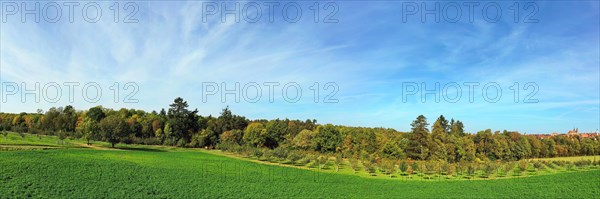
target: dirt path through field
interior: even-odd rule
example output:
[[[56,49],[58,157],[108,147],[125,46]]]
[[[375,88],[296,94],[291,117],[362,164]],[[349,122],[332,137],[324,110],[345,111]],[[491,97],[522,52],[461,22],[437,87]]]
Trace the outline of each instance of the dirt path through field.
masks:
[[[98,146],[92,145],[88,145],[85,143],[78,143],[78,145],[82,147],[95,149],[98,150],[119,150],[121,149],[109,148]]]

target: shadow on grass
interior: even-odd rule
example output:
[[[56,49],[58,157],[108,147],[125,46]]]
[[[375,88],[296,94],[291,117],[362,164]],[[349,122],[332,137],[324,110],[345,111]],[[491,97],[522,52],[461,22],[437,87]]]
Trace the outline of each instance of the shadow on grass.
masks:
[[[157,149],[149,148],[142,148],[126,147],[115,147],[115,149],[123,150],[134,151],[152,152],[166,152],[166,150]]]

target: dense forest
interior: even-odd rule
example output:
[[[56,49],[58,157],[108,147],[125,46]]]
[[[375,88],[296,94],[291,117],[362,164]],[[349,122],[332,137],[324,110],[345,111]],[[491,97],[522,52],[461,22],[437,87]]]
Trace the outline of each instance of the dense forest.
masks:
[[[147,112],[140,110],[128,109],[112,110],[100,106],[78,111],[71,106],[52,108],[45,112],[39,109],[37,113],[0,113],[0,130],[33,134],[56,135],[63,139],[69,137],[86,139],[89,143],[93,141],[106,141],[114,145],[118,143],[178,146],[217,149],[241,153],[271,153],[275,156],[287,156],[304,153],[331,154],[339,157],[380,162],[380,160],[428,160],[443,161],[451,163],[481,161],[512,161],[530,158],[585,155],[600,155],[600,140],[598,136],[591,138],[582,138],[578,136],[559,135],[544,139],[511,131],[493,131],[489,129],[472,134],[465,132],[462,121],[452,119],[448,121],[443,115],[438,117],[430,128],[426,116],[420,115],[411,123],[411,132],[401,132],[388,128],[374,128],[339,126],[330,124],[318,124],[316,120],[294,120],[286,119],[264,120],[250,120],[242,116],[234,115],[227,106],[218,117],[198,115],[198,110],[189,110],[187,102],[177,97],[167,110]]]

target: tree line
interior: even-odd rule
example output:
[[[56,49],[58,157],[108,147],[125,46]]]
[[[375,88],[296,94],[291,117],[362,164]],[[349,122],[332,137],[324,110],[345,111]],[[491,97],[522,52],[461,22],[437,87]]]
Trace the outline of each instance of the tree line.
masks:
[[[494,131],[487,129],[473,134],[465,132],[463,122],[453,119],[449,121],[442,115],[438,117],[430,128],[426,116],[420,115],[411,123],[411,132],[400,132],[390,128],[376,128],[354,127],[326,124],[318,124],[315,119],[299,120],[282,119],[266,120],[251,120],[235,114],[227,107],[217,117],[199,115],[197,110],[190,110],[186,101],[177,97],[167,110],[147,112],[142,110],[126,109],[113,110],[99,106],[84,110],[76,110],[71,106],[52,108],[45,112],[12,114],[13,113],[0,113],[0,130],[34,134],[57,135],[62,139],[69,137],[86,139],[89,145],[91,141],[103,141],[111,143],[113,147],[118,143],[135,144],[162,145],[229,150],[237,151],[242,150],[271,149],[275,151],[320,153],[333,154],[346,158],[365,160],[381,159],[400,160],[427,160],[444,161],[448,163],[496,160],[511,161],[532,158],[587,155],[600,155],[600,140],[598,136],[591,138],[561,135],[543,139],[513,131]]]

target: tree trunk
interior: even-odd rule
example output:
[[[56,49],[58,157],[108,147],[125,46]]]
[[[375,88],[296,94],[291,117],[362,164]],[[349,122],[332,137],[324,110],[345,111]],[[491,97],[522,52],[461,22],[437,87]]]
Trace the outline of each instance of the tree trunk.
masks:
[[[110,143],[112,144],[112,148],[115,148],[115,143]]]

